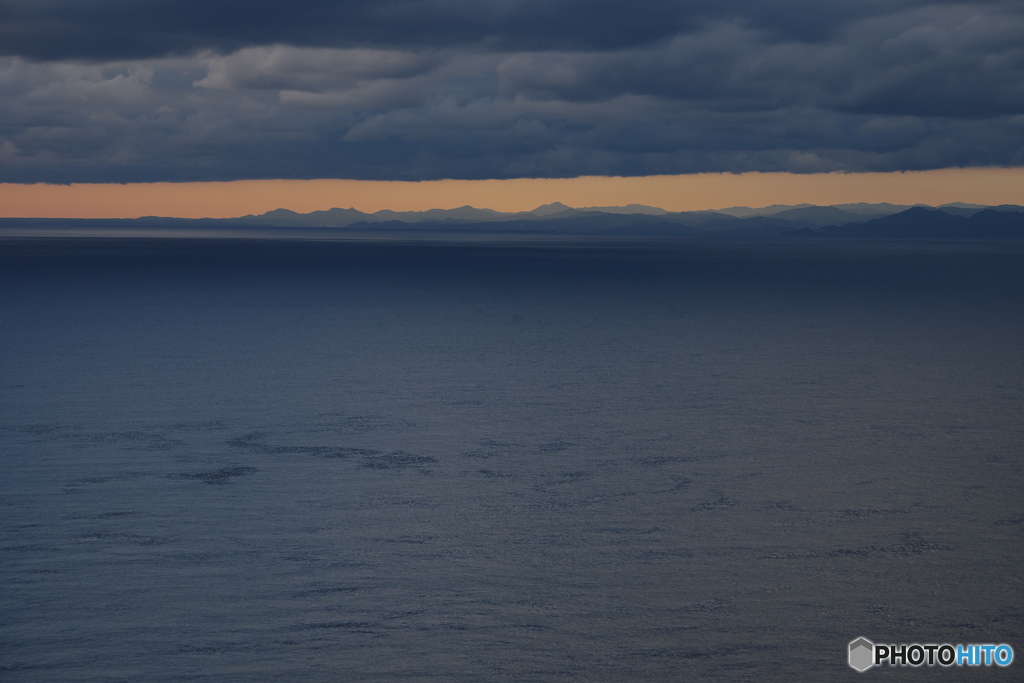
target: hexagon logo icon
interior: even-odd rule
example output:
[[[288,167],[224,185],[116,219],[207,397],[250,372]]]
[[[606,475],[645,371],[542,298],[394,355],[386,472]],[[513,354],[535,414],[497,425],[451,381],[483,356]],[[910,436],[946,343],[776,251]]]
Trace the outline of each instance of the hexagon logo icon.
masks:
[[[859,637],[849,643],[849,657],[848,661],[850,666],[859,672],[863,672],[872,667],[874,663],[874,644],[865,638]]]

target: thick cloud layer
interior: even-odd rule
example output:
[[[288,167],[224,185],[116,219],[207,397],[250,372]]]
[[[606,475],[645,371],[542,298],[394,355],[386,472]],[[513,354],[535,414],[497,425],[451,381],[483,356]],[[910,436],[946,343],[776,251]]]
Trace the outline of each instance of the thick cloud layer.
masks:
[[[468,178],[762,171],[903,170],[956,166],[1024,164],[1024,8],[1019,2],[915,2],[911,0],[728,0],[687,2],[583,0],[313,0],[281,2],[6,0],[0,4],[0,182],[75,182],[338,177],[380,179]]]

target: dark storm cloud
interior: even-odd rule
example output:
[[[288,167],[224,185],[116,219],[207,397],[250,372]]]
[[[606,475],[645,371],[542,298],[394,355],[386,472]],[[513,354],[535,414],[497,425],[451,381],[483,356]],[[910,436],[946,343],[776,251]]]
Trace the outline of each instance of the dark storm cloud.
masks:
[[[562,0],[413,0],[266,2],[0,0],[0,144],[0,180],[26,182],[189,180],[270,177],[335,177],[412,179],[759,171],[902,170],[967,165],[1024,165],[1024,6],[1016,2],[737,0],[691,2]]]
[[[505,49],[570,48],[612,48],[645,43],[672,35],[701,17],[713,3],[694,3],[690,8],[661,0],[637,0],[627,3],[610,0],[488,0],[301,0],[293,3],[276,0],[232,0],[217,2],[197,0],[111,0],[84,3],[79,0],[14,0],[6,4],[4,28],[0,30],[1,50],[39,59],[78,58],[100,60],[156,57],[205,49],[231,51],[246,46],[278,43],[314,47],[349,47],[363,45],[421,47],[455,46],[485,43]]]

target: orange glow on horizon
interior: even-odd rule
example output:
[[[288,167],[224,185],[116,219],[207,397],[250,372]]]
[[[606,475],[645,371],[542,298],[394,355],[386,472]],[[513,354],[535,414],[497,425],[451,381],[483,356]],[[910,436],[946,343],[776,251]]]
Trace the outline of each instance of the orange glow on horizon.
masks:
[[[987,204],[1024,204],[1024,168],[976,168],[890,173],[836,173],[803,175],[783,173],[709,174],[636,177],[585,177],[565,179],[455,180],[413,182],[338,180],[249,180],[221,182],[45,185],[0,184],[0,217],[128,218],[151,215],[193,218],[207,217],[226,218],[284,208],[303,213],[337,207],[373,212],[383,209],[420,210],[468,205],[502,211],[525,211],[556,200],[573,207],[643,204],[674,211],[806,203],[824,205],[854,202],[937,205],[952,202]]]

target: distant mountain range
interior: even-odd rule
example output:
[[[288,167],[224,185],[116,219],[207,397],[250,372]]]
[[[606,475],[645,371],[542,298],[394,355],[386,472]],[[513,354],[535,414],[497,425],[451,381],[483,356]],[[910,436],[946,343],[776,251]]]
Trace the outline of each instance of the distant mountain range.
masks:
[[[833,225],[817,229],[804,228],[799,231],[780,233],[784,236],[798,236],[832,238],[882,239],[946,239],[1019,240],[1024,238],[1024,207],[1010,207],[986,208],[968,213],[950,213],[945,210],[922,207],[915,207],[858,224]]]
[[[303,214],[286,209],[228,219],[188,219],[152,216],[133,219],[69,219],[15,218],[0,219],[0,228],[176,228],[181,229],[244,228],[338,230],[359,234],[380,232],[499,233],[738,238],[843,239],[1024,239],[1024,205],[987,206],[974,204],[952,203],[937,207],[862,203],[821,206],[807,204],[760,207],[733,207],[711,211],[670,212],[656,207],[639,205],[574,208],[555,201],[525,212],[503,212],[466,206],[453,209],[363,212],[352,208],[335,208]]]
[[[619,207],[596,207],[574,208],[558,202],[537,207],[531,211],[510,213],[465,206],[453,209],[434,209],[420,212],[383,210],[373,213],[337,208],[303,214],[280,208],[260,215],[247,215],[230,221],[252,225],[271,225],[281,227],[349,227],[357,224],[386,223],[438,223],[543,222],[588,219],[596,223],[609,216],[627,216],[645,226],[655,217],[658,221],[695,227],[699,225],[716,232],[740,227],[749,228],[755,225],[794,229],[859,223],[909,210],[914,205],[874,204],[861,203],[819,206],[809,204],[791,205],[775,205],[761,208],[733,207],[710,211],[670,212],[660,208],[636,204]],[[982,205],[956,203],[936,207],[943,213],[967,217],[982,210],[1024,211],[1024,207],[1017,206],[989,207]],[[617,218],[610,221],[616,227],[622,226],[622,219]],[[763,219],[755,222],[736,223],[754,218]]]

